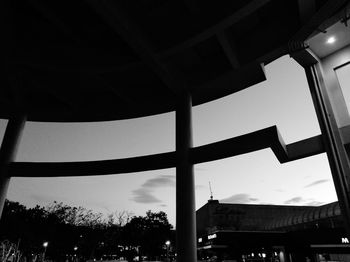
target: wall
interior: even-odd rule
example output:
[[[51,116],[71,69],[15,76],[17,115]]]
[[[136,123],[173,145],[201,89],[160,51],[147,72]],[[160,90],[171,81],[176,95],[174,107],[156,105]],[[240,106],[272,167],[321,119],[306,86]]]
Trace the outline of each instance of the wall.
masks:
[[[324,79],[328,94],[334,113],[338,128],[342,128],[346,126],[350,125],[350,116],[345,103],[344,97],[339,84],[336,74],[335,69],[346,63],[350,61],[350,45],[349,45],[326,57],[321,60],[321,64],[324,76]]]

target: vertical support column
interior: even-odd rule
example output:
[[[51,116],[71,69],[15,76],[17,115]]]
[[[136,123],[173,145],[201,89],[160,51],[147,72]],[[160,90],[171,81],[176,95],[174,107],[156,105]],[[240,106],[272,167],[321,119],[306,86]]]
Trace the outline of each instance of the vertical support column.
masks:
[[[7,193],[8,187],[10,181],[10,177],[8,175],[8,165],[15,159],[16,151],[18,147],[19,141],[25,124],[26,118],[23,114],[22,116],[17,116],[9,120],[6,129],[1,146],[0,151],[0,218],[2,213]]]
[[[197,262],[196,237],[196,224],[195,201],[195,196],[194,173],[193,165],[190,160],[190,149],[192,146],[192,127],[191,118],[192,104],[191,95],[186,91],[184,91],[179,93],[177,97],[176,118],[176,153],[177,157],[176,176],[176,234],[177,256],[177,262]]]
[[[338,199],[348,236],[350,236],[350,201],[348,180],[350,175],[350,164],[346,154],[346,152],[340,136],[339,130],[335,121],[333,111],[325,89],[321,68],[319,63],[317,64],[311,65],[305,68],[307,78],[314,105],[324,140],[327,155]]]

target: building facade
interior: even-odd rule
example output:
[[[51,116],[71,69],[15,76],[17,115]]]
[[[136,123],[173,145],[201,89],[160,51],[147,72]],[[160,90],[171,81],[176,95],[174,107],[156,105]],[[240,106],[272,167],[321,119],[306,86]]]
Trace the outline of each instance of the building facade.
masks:
[[[346,233],[338,202],[332,203],[318,207],[302,206],[262,205],[234,204],[221,203],[217,200],[210,200],[197,211],[197,247],[199,260],[228,261],[268,261],[283,262],[306,261],[350,261],[350,245]]]

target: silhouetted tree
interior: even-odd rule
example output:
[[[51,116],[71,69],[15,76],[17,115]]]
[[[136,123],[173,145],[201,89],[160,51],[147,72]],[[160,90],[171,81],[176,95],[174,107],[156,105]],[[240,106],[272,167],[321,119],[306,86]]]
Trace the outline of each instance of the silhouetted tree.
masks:
[[[46,207],[37,206],[33,208],[27,208],[19,203],[6,200],[2,217],[0,221],[0,241],[8,240],[12,243],[16,243],[24,258],[31,259],[42,256],[44,250],[43,243],[48,240],[49,244],[46,250],[46,257],[55,261],[64,261],[71,256],[75,255],[85,259],[94,258],[101,259],[103,254],[110,255],[118,255],[126,257],[130,260],[137,254],[137,250],[141,251],[141,255],[145,255],[153,257],[161,255],[165,251],[161,249],[170,237],[171,226],[168,221],[167,216],[164,212],[155,212],[148,211],[145,216],[131,216],[131,213],[127,211],[115,212],[111,214],[105,219],[102,218],[102,214],[94,212],[82,207],[72,207],[61,203],[55,202]]]
[[[171,233],[172,225],[168,221],[166,213],[161,211],[159,212],[154,212],[148,211],[145,216],[136,216],[131,219],[130,222],[125,225],[123,231],[123,238],[125,242],[124,245],[129,246],[129,250],[136,246],[142,255],[146,255],[150,257],[161,256],[164,252],[163,246],[164,248],[165,241],[171,238]]]

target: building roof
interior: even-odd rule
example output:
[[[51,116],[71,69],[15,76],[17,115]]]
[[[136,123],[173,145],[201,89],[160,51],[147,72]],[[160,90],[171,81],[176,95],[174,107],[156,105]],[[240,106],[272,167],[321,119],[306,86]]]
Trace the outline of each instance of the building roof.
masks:
[[[277,217],[268,223],[265,228],[269,230],[278,230],[278,229],[291,227],[297,225],[313,222],[316,222],[324,219],[328,219],[335,218],[341,216],[340,206],[338,202],[334,202],[325,205],[314,207],[304,210],[301,212],[293,212],[295,213],[288,216]]]
[[[342,226],[339,203],[335,202],[320,206],[302,206],[280,205],[235,204],[225,203],[220,203],[216,200],[209,200],[208,203],[197,210],[197,230],[200,235],[207,233],[225,230],[244,231],[292,231],[296,230],[304,225],[315,225],[323,221],[329,221],[321,225],[327,227]],[[329,222],[332,219],[335,221]]]
[[[167,0],[131,1],[93,0],[61,1],[14,0],[3,3],[2,10],[6,29],[3,33],[4,55],[2,60],[6,69],[0,83],[0,117],[7,119],[19,111],[26,112],[30,121],[79,122],[125,119],[162,113],[175,110],[175,96],[184,90],[191,92],[194,106],[241,90],[265,79],[262,63],[266,64],[287,53],[305,39],[326,19],[338,12],[347,1],[343,0],[315,0],[309,1],[287,0],[259,0],[219,1],[215,2],[190,0],[176,1]]]

